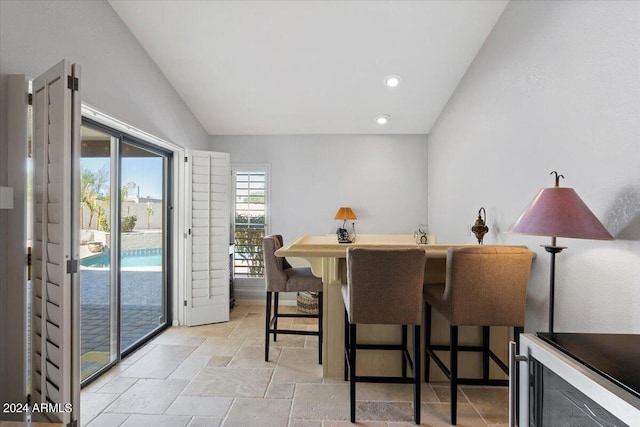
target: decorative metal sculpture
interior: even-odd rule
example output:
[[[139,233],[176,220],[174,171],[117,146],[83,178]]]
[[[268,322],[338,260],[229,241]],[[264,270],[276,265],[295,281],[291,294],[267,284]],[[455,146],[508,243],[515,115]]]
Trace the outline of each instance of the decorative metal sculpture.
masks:
[[[486,212],[482,206],[478,212],[478,216],[474,225],[470,228],[475,235],[479,244],[483,244],[483,237],[489,230],[488,225],[487,227],[485,223],[486,217]],[[484,212],[484,218],[481,216]]]

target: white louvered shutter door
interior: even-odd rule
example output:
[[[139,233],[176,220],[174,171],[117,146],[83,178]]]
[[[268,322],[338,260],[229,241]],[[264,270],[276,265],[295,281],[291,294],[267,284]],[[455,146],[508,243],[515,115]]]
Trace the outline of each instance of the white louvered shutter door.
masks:
[[[190,233],[188,237],[190,241],[190,251],[188,255],[190,267],[187,288],[187,324],[191,326],[225,321],[229,321],[229,251],[230,229],[230,154],[201,151],[191,151],[188,156],[188,175],[189,191]]]
[[[80,111],[80,97],[78,89],[79,66],[63,61],[36,79],[33,84],[33,113],[34,205],[33,225],[34,229],[32,279],[33,292],[32,309],[32,404],[37,405],[39,410],[34,416],[34,420],[42,416],[49,420],[67,425],[75,423],[79,418],[80,379],[79,374],[79,283],[77,269],[79,247],[77,217],[79,206],[78,186]]]

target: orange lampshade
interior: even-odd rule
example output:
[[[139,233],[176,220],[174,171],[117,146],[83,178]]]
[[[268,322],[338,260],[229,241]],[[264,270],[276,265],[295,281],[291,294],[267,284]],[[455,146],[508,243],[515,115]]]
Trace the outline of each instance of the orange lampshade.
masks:
[[[336,220],[357,220],[356,216],[350,207],[340,207],[334,218]]]

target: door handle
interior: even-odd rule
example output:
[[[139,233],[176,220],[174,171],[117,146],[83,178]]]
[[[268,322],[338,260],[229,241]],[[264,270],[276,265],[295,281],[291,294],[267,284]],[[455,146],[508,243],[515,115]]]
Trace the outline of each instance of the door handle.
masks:
[[[516,354],[517,352],[516,343],[510,340],[509,345],[509,407],[508,411],[509,415],[509,427],[517,427],[517,422],[516,417],[517,395],[516,391],[518,386],[516,373],[517,369],[517,362],[525,362],[528,360],[526,356]]]

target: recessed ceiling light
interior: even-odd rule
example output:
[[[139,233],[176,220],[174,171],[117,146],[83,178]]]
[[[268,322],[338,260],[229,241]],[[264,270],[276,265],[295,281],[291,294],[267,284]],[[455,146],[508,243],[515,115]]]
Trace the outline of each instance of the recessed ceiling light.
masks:
[[[392,88],[397,87],[400,83],[400,77],[401,76],[393,74],[395,75],[390,75],[385,78],[384,80],[384,84],[388,87]]]
[[[383,125],[389,122],[390,120],[390,116],[388,115],[383,114],[377,116],[376,121],[378,124]]]

